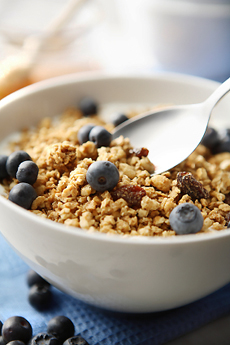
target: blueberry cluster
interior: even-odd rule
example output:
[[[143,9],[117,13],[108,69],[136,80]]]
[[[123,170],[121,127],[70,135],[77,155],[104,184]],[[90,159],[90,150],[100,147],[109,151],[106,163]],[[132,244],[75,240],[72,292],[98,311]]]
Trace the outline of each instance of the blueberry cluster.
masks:
[[[0,179],[9,178],[9,177],[18,179],[19,183],[12,188],[9,194],[9,199],[13,202],[26,209],[30,209],[32,203],[37,196],[36,192],[32,185],[36,182],[38,174],[38,166],[32,160],[28,153],[24,151],[20,150],[14,152],[8,156],[4,155],[0,155]]]
[[[33,270],[29,270],[27,274],[27,284],[29,288],[29,292],[28,297],[29,303],[36,309],[40,311],[44,310],[50,307],[51,302],[52,300],[52,296],[51,285],[37,273]]]
[[[111,142],[112,138],[111,133],[106,130],[103,126],[97,126],[93,124],[87,124],[80,129],[78,133],[78,140],[80,144],[90,141],[94,142],[97,148],[104,146],[109,146]],[[91,116],[97,114],[98,110],[98,106],[95,100],[89,97],[83,97],[80,101],[78,106],[80,110],[85,117]],[[112,117],[111,122],[115,127],[127,120],[129,119],[125,114],[121,113],[115,113]]]
[[[230,152],[230,129],[226,129],[223,131],[218,131],[212,127],[208,127],[204,136],[201,142],[203,145],[210,149],[210,151],[214,154],[225,152]]]
[[[79,335],[75,335],[75,327],[72,321],[68,317],[61,315],[56,316],[49,320],[46,331],[33,335],[33,330],[31,325],[28,320],[21,316],[15,316],[9,317],[3,324],[0,320],[0,332],[1,330],[0,343],[2,345],[63,345],[89,345],[85,339]]]
[[[99,148],[103,146],[107,147],[110,145],[112,138],[112,134],[108,131],[102,126],[97,126],[92,124],[89,124],[82,126],[78,132],[78,140],[80,144],[82,144],[88,141],[90,141],[94,142],[97,148]]]

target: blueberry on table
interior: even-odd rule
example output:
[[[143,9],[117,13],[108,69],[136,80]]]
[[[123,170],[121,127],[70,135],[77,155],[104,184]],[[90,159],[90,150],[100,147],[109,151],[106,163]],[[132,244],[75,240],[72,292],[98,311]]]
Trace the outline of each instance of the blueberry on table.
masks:
[[[24,161],[31,160],[31,159],[30,155],[26,152],[21,150],[17,151],[16,151],[10,154],[7,160],[6,165],[6,169],[9,175],[12,177],[16,178],[16,174],[18,169],[19,164]]]
[[[26,279],[27,283],[28,286],[30,287],[36,284],[43,285],[49,285],[50,287],[50,283],[48,282],[43,278],[35,271],[31,269],[31,270],[28,271]]]
[[[89,345],[89,344],[83,337],[79,336],[75,336],[73,337],[72,337],[66,340],[63,344],[64,345]]]
[[[117,113],[113,115],[111,121],[112,123],[115,127],[128,120],[128,118],[125,114],[121,113]]]
[[[10,191],[8,199],[13,202],[22,207],[26,209],[30,209],[33,201],[36,199],[37,195],[36,191],[35,190],[30,184],[22,182],[14,186]]]
[[[95,143],[96,147],[99,148],[103,146],[107,147],[110,145],[112,138],[112,134],[108,131],[102,126],[94,126],[96,127],[92,128],[89,134],[89,140]]]
[[[74,336],[75,328],[73,323],[68,317],[61,315],[53,317],[48,323],[47,326],[47,332],[54,335],[54,336],[58,338],[62,344],[66,339],[67,339],[73,336]]]
[[[0,155],[0,179],[3,179],[8,177],[9,175],[6,169],[6,164],[8,157],[7,155]]]
[[[170,224],[173,230],[179,235],[196,233],[200,231],[202,229],[203,223],[203,217],[199,209],[194,204],[186,203],[182,203],[174,208],[170,214],[169,218]]]
[[[95,127],[95,125],[93,124],[87,124],[83,126],[79,129],[78,134],[78,140],[80,144],[82,144],[88,141],[89,141],[89,134],[93,127]]]
[[[44,310],[48,308],[51,302],[52,297],[52,293],[49,285],[43,285],[35,284],[30,288],[28,296],[29,303],[36,309],[39,310]]]
[[[92,115],[96,115],[98,111],[98,105],[96,101],[93,98],[89,97],[85,97],[81,99],[78,105],[79,110],[82,112],[83,116],[87,117],[88,116]]]
[[[28,344],[29,345],[61,345],[59,341],[54,335],[43,332],[42,332],[32,337]]]
[[[2,331],[2,335],[5,342],[8,343],[13,340],[20,340],[25,343],[27,343],[32,336],[32,327],[30,323],[23,317],[19,316],[13,316],[9,318],[3,323]]]
[[[108,161],[97,161],[93,163],[92,163],[89,167],[86,174],[86,179],[87,181],[96,191],[103,192],[107,190],[112,190],[117,184],[119,180],[119,172],[117,168],[112,162]]]
[[[39,169],[38,168],[37,164],[32,161],[23,161],[23,162],[19,164],[18,169],[16,174],[16,178],[17,178],[19,182],[25,182],[31,184],[31,185],[35,183],[37,179]]]

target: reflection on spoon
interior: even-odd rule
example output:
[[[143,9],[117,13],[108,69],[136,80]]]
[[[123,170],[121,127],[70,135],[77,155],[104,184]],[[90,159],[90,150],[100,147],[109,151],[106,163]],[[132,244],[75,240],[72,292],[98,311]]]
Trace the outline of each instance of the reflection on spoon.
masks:
[[[155,166],[155,175],[167,171],[183,161],[194,151],[201,141],[206,131],[211,114],[214,107],[218,102],[230,89],[230,77],[215,90],[207,100],[201,103],[195,104],[174,106],[166,109],[137,116],[126,121],[116,127],[113,133],[113,138],[117,138],[121,135],[129,138],[132,145],[137,148],[142,147],[146,147],[149,151],[148,157]]]

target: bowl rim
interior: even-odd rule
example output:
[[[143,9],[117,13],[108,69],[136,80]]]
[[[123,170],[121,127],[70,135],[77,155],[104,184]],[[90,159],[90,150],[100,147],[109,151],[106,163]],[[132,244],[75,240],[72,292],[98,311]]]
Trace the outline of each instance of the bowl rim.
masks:
[[[205,233],[183,235],[162,237],[154,236],[125,236],[117,234],[110,234],[98,232],[94,232],[76,227],[70,226],[47,219],[41,217],[19,206],[8,200],[2,195],[0,195],[0,203],[9,208],[20,217],[28,217],[31,222],[36,222],[42,226],[47,227],[52,231],[70,235],[71,236],[82,237],[86,239],[112,243],[119,243],[141,245],[168,245],[188,243],[193,243],[207,241],[212,241],[216,239],[224,238],[230,236],[230,229],[226,229]],[[118,79],[123,80],[152,80],[171,81],[175,82],[179,81],[191,85],[191,84],[210,88],[210,92],[213,87],[217,87],[220,83],[209,79],[185,74],[170,72],[160,72],[152,72],[147,74],[127,75],[110,74],[97,72],[86,72],[81,74],[76,73],[55,77],[45,80],[40,81],[36,83],[25,87],[7,96],[0,101],[0,110],[13,101],[47,89],[58,87],[68,84],[73,84],[87,81],[112,80]]]

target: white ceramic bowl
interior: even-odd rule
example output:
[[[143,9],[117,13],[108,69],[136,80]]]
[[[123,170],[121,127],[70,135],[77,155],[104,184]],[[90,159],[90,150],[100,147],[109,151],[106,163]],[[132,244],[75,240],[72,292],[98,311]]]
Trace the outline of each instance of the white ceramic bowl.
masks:
[[[149,312],[160,311],[181,306],[201,298],[222,287],[230,281],[230,231],[226,230],[209,234],[187,235],[170,238],[125,238],[97,233],[93,234],[77,228],[69,227],[36,216],[0,196],[0,225],[1,233],[25,262],[58,288],[90,304],[113,310],[129,312]],[[180,104],[203,101],[219,84],[208,80],[173,74],[157,74],[149,77],[119,77],[87,76],[80,78],[75,75],[57,78],[30,86],[7,97],[0,102],[0,141],[13,132],[27,125],[32,125],[43,117],[59,114],[69,106],[74,106],[83,95],[91,95],[102,104],[113,102],[124,102],[133,105],[143,103],[173,103]],[[228,95],[215,109],[213,117],[217,125],[229,125],[230,101]]]
[[[221,81],[229,76],[230,72],[230,66],[229,62],[230,56],[229,38],[230,26],[230,5],[229,1],[223,1],[173,0],[147,0],[149,4],[148,7],[148,16],[150,25],[149,29],[152,51],[158,62],[160,67],[164,70],[183,73],[187,73]]]

